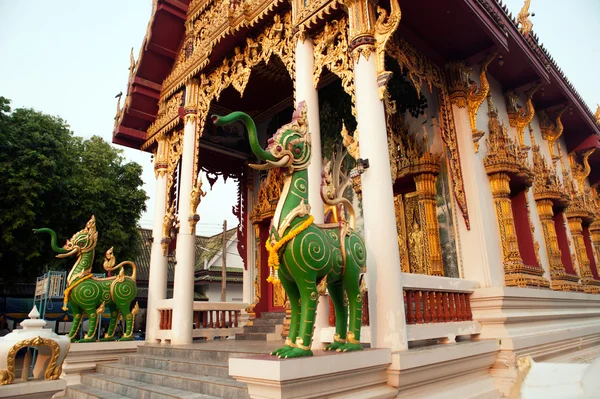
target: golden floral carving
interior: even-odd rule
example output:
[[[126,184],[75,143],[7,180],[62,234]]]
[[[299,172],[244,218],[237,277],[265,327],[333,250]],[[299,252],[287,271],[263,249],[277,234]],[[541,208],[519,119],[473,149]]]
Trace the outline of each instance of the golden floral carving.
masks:
[[[159,103],[159,110],[155,121],[147,128],[147,138],[157,135],[162,134],[170,130],[180,122],[179,113],[179,109],[183,104],[183,91],[179,91],[165,101],[161,100]],[[147,148],[146,144],[145,148]]]
[[[347,7],[348,13],[349,28],[348,31],[348,40],[351,44],[351,52],[358,47],[365,44],[374,44],[373,36],[375,32],[375,13],[373,8],[374,4],[371,0],[345,0],[343,4]]]
[[[599,125],[600,125],[600,105],[597,105],[597,109],[594,115],[596,123]]]
[[[583,229],[582,225],[583,221],[578,215],[567,210],[567,215],[568,223],[574,245],[577,262],[579,268],[578,273],[581,278],[581,282],[584,292],[589,293],[600,293],[600,281],[594,279],[591,270],[591,264],[587,254],[587,252],[583,235]]]
[[[402,71],[406,70],[408,77],[419,94],[422,85],[426,83],[431,91],[436,87],[438,100],[440,125],[442,138],[446,146],[450,162],[450,176],[452,183],[453,193],[464,218],[466,227],[470,230],[470,224],[459,153],[458,149],[456,132],[446,77],[443,71],[428,58],[424,56],[407,42],[401,38],[394,36],[390,41],[387,51],[389,56],[396,60]]]
[[[282,4],[282,0],[265,1],[261,0],[232,1],[227,0],[210,1],[195,3],[191,6],[187,24],[189,28],[188,35],[192,38],[190,47],[181,50],[189,53],[183,62],[177,63],[171,72],[163,82],[162,96],[167,96],[178,89],[190,78],[194,76],[208,65],[210,56],[214,47],[227,36],[232,35],[245,28],[253,27],[268,14],[272,12]],[[291,35],[292,29],[288,31]]]
[[[328,19],[329,15],[336,10],[341,8],[342,2],[341,0],[294,0],[292,4],[294,16],[293,15],[294,26],[298,27],[299,30],[305,30],[316,25],[317,24]]]
[[[172,239],[172,231],[176,224],[177,219],[175,205],[171,204],[168,208],[163,217],[162,232],[162,236],[161,243],[163,257],[167,255],[168,247]]]
[[[343,90],[352,98],[352,104],[356,103],[354,81],[353,64],[349,52],[347,33],[348,29],[348,22],[346,17],[342,17],[337,20],[330,21],[325,23],[323,30],[314,35],[314,62],[313,77],[315,88],[318,84],[324,67],[340,78]],[[354,105],[352,111],[356,116]]]
[[[519,97],[517,93],[513,91],[508,91],[505,95],[507,110],[510,126],[516,128],[518,135],[520,145],[522,149],[530,149],[525,146],[524,135],[525,129],[530,123],[535,115],[535,111],[532,100],[533,94],[539,89],[540,85],[535,85],[525,92],[526,100],[526,106],[524,110],[518,103]]]
[[[591,148],[578,153],[569,153],[569,160],[571,169],[571,173],[574,179],[578,182],[580,190],[583,190],[585,186],[585,181],[591,172],[591,168],[589,164],[589,158],[595,150],[595,148]],[[581,157],[581,163],[579,163],[578,158]]]
[[[157,146],[154,152],[154,169],[156,178],[164,176],[167,171],[168,167],[168,160],[169,152],[168,143],[165,135],[161,135],[161,136],[157,138]]]
[[[285,175],[278,173],[271,169],[268,173],[267,178],[261,182],[259,189],[257,201],[249,217],[251,221],[255,224],[272,217],[274,215],[279,197],[280,197],[283,186]]]
[[[342,123],[342,131],[341,129],[342,142],[348,153],[354,160],[358,160],[360,158],[359,139],[359,132],[357,129],[352,136],[349,134],[347,129],[344,123]]]
[[[407,239],[406,234],[407,230],[406,221],[406,216],[404,202],[402,195],[398,195],[394,197],[395,211],[395,215],[398,234],[398,242],[401,266],[402,272],[409,273],[410,271],[410,267],[407,243]]]
[[[555,153],[555,144],[562,134],[563,132],[563,127],[561,119],[562,114],[566,111],[567,107],[563,107],[558,111],[554,124],[550,119],[546,110],[541,110],[538,112],[540,120],[540,129],[542,134],[542,138],[548,141],[549,150],[553,161],[557,160]]]
[[[488,95],[490,87],[487,78],[487,69],[489,65],[497,55],[497,53],[491,53],[480,63],[480,87],[478,88],[475,82],[471,80],[471,86],[467,97],[469,118],[471,126],[475,152],[478,152],[479,141],[486,133],[476,128],[476,119],[479,108]]]
[[[379,89],[380,99],[384,100],[387,87],[387,83],[393,74],[385,69],[385,55],[388,42],[390,38],[398,28],[401,17],[401,9],[398,0],[390,0],[390,15],[383,7],[377,6],[378,17],[375,24],[375,39],[376,61],[377,78]]]
[[[4,370],[0,370],[0,385],[8,385],[13,383],[15,376],[15,359],[19,350],[29,347],[35,347],[46,346],[50,348],[51,354],[48,364],[44,373],[44,380],[58,380],[62,372],[62,364],[58,364],[58,359],[60,355],[60,347],[58,343],[52,339],[48,339],[39,336],[24,340],[18,342],[9,349],[7,356],[7,369]]]
[[[167,198],[170,198],[170,194],[174,184],[175,174],[176,169],[181,157],[183,149],[183,130],[178,131],[173,133],[168,140],[168,160],[166,173],[167,175],[167,183],[166,188]]]

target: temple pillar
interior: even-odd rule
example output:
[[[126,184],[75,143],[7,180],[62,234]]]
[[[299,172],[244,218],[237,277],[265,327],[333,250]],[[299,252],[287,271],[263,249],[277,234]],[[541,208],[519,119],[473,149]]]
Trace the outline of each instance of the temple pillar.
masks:
[[[310,37],[305,37],[299,33],[299,37],[296,44],[295,53],[295,89],[296,103],[305,102],[307,109],[307,114],[309,130],[311,137],[311,143],[312,155],[311,162],[308,168],[308,179],[309,185],[308,200],[315,223],[323,223],[324,217],[324,205],[320,195],[320,189],[322,166],[322,157],[319,112],[319,107],[318,92],[313,81],[314,56],[313,49],[313,43]]]
[[[493,227],[496,223],[493,198],[486,172],[478,148],[478,142],[485,133],[477,129],[476,122],[477,113],[481,104],[469,91],[470,86],[469,77],[472,71],[464,62],[457,62],[446,65],[450,81],[450,95],[457,137],[457,142],[462,170],[466,198],[469,205],[470,227],[466,226],[463,218],[457,218],[457,228],[461,243],[460,247],[463,273],[462,278],[478,281],[482,287],[504,286],[504,271],[502,261],[502,252],[499,231]],[[481,95],[485,98],[487,94],[486,85],[480,84]],[[480,83],[488,80],[483,69],[480,73]]]
[[[156,181],[154,219],[152,234],[152,241],[150,265],[148,281],[147,309],[146,322],[146,342],[155,342],[156,338],[156,333],[159,329],[160,319],[160,315],[157,307],[157,303],[162,300],[166,299],[167,287],[167,275],[168,259],[162,248],[161,244],[163,227],[163,220],[166,209],[167,192],[166,191],[167,180],[168,150],[167,139],[162,135],[157,141],[158,144],[154,160],[154,166]]]
[[[437,176],[430,173],[423,173],[414,177],[416,188],[418,195],[419,208],[423,210],[425,223],[425,234],[427,249],[424,253],[429,255],[427,271],[427,275],[440,276],[444,276],[444,272],[439,231],[439,225],[437,217],[437,211],[436,186]]]
[[[373,48],[373,37],[361,32],[362,23],[350,27],[351,46],[354,60],[354,72],[358,129],[361,133],[359,138],[360,156],[363,160],[368,160],[369,166],[361,177],[362,183],[362,195],[369,290],[369,311],[372,348],[391,348],[393,352],[408,349],[403,300],[402,278],[395,219],[394,198],[391,181],[391,170],[388,152],[387,129],[383,102],[379,96],[376,63]],[[350,21],[362,20],[351,17],[357,14],[374,16],[371,3],[358,0],[349,5]]]
[[[590,261],[588,257],[583,234],[582,218],[575,214],[571,214],[567,213],[567,218],[570,232],[573,240],[576,257],[578,265],[578,273],[580,277],[584,292],[589,293],[600,293],[600,288],[594,280],[590,267],[591,267]]]
[[[198,83],[195,79],[186,84],[186,92],[183,145],[179,186],[179,206],[178,211],[180,228],[177,236],[176,257],[177,263],[175,268],[173,306],[173,316],[171,336],[171,344],[188,344],[192,342],[192,334],[194,290],[195,254],[195,223],[188,223],[188,219],[193,217],[191,210],[190,195],[193,188],[193,177],[196,137],[198,133],[196,100],[198,87]]]

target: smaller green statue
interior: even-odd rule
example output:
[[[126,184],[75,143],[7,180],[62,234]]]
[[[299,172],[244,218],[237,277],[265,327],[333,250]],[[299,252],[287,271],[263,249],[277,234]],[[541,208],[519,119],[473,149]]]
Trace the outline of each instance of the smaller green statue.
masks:
[[[107,252],[104,263],[104,269],[110,272],[120,269],[119,275],[105,278],[94,278],[91,273],[98,236],[96,229],[95,217],[93,215],[84,228],[72,236],[63,247],[58,247],[56,233],[49,228],[33,229],[34,233],[48,233],[51,237],[51,248],[58,253],[57,258],[65,258],[76,255],[77,258],[67,277],[67,287],[64,293],[64,303],[63,310],[67,310],[67,304],[70,304],[73,314],[73,322],[69,335],[71,342],[75,342],[84,314],[89,318],[89,326],[87,334],[79,342],[93,342],[98,328],[99,317],[104,312],[106,306],[110,311],[110,322],[107,332],[101,340],[106,341],[115,340],[114,334],[120,315],[124,318],[126,326],[124,336],[118,340],[124,341],[131,340],[134,324],[134,319],[139,310],[138,303],[131,310],[131,304],[137,295],[136,278],[136,268],[134,263],[129,261],[122,262],[115,266],[116,261],[111,247]],[[132,270],[131,276],[125,275],[123,266],[130,265]]]

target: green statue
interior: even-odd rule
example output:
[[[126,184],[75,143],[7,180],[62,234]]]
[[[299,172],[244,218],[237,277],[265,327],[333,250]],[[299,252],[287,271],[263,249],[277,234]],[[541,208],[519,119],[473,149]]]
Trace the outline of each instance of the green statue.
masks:
[[[96,340],[95,336],[98,326],[99,317],[107,306],[111,311],[110,323],[107,332],[101,340],[106,341],[114,340],[114,333],[119,317],[123,315],[126,325],[125,332],[121,340],[132,340],[132,335],[134,324],[134,318],[139,310],[138,303],[131,311],[131,303],[137,296],[136,279],[136,268],[134,263],[129,261],[122,262],[116,266],[112,247],[107,252],[103,267],[109,272],[120,269],[119,275],[106,278],[94,278],[91,273],[98,236],[94,215],[83,229],[73,235],[62,248],[57,246],[56,232],[48,228],[34,229],[34,233],[48,233],[51,237],[51,248],[58,253],[57,258],[65,258],[76,255],[77,259],[67,278],[67,287],[64,293],[64,303],[63,310],[67,311],[67,304],[70,304],[73,314],[73,323],[68,336],[73,343],[76,339],[84,314],[89,317],[89,326],[87,334],[79,342],[91,342]],[[132,269],[132,276],[124,275],[124,265],[130,265]]]
[[[213,121],[218,127],[240,121],[246,126],[252,151],[265,164],[249,166],[261,170],[279,168],[286,178],[271,225],[266,246],[269,253],[268,263],[271,269],[268,281],[274,284],[281,284],[289,297],[291,309],[291,321],[289,335],[285,342],[285,346],[270,353],[281,358],[312,356],[311,345],[318,298],[318,287],[327,287],[335,308],[336,318],[336,332],[333,343],[326,350],[349,351],[361,350],[360,335],[362,308],[362,297],[359,284],[360,274],[365,270],[366,252],[363,241],[346,222],[315,226],[308,202],[308,168],[311,158],[311,141],[306,118],[306,109],[303,101],[298,106],[290,123],[282,127],[269,139],[266,151],[259,146],[255,124],[249,116],[242,112],[235,112],[223,117],[213,116]],[[348,306],[349,302],[350,313],[348,329]],[[349,201],[345,201],[347,207],[351,207]],[[353,216],[353,209],[348,211]]]

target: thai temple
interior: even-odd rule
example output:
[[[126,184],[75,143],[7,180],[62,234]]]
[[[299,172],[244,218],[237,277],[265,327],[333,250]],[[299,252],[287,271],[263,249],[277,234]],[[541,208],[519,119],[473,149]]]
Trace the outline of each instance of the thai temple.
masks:
[[[533,31],[529,1],[513,16],[500,0],[156,0],[138,57],[132,54],[125,102],[117,109],[112,143],[152,153],[156,184],[145,345],[138,348],[138,357],[112,369],[99,367],[97,375],[82,379],[84,385],[130,397],[148,397],[168,386],[174,398],[184,390],[208,397],[299,398],[496,398],[518,394],[526,357],[536,362],[588,362],[600,353],[600,109],[594,115]],[[311,291],[309,303],[316,315],[311,343],[300,338],[285,341],[290,348],[312,349],[315,356],[301,359],[279,359],[265,354],[283,345],[288,334],[298,334],[290,323],[292,304],[282,285],[272,284],[274,263],[268,248],[272,219],[282,217],[278,199],[304,189],[307,200],[301,205],[314,224],[345,227],[349,214],[324,200],[322,188],[328,185],[356,211],[351,220],[363,239],[367,262],[361,273],[357,315],[363,351],[318,352],[329,344],[347,342],[336,333],[336,313],[330,285]],[[202,216],[196,210],[212,184],[220,176],[237,185],[237,249],[243,258],[243,302],[195,302],[195,227]],[[288,123],[308,129],[304,135],[313,154],[305,173],[307,186],[290,188],[285,172],[256,169],[255,145],[274,150],[278,129]],[[218,125],[210,116],[241,111],[251,116],[257,127],[252,137],[242,124]],[[171,256],[176,258],[172,295],[167,295],[167,265]],[[207,350],[215,365],[211,370],[199,366]],[[137,396],[131,389],[145,390],[148,396]]]

